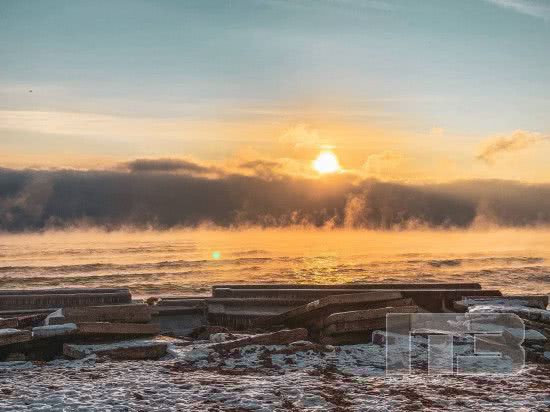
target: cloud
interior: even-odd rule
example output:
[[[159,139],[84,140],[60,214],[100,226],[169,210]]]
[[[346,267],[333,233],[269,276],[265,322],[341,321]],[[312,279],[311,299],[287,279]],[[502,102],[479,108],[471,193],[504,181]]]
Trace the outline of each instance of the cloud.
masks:
[[[485,1],[496,5],[501,7],[510,9],[522,14],[528,15],[534,17],[546,19],[550,19],[550,5],[548,0],[485,0]]]
[[[370,155],[367,159],[363,166],[363,168],[367,175],[383,179],[388,179],[402,176],[402,170],[407,160],[403,154],[392,151],[383,151],[383,152]]]
[[[163,158],[159,159],[137,159],[120,165],[132,172],[179,172],[195,174],[199,174],[220,173],[220,169],[213,167],[200,165],[200,164],[187,160],[182,159]]]
[[[299,0],[265,0],[263,1],[271,5],[295,8],[306,8],[310,9],[313,7],[322,7],[329,8],[333,10],[362,11],[371,9],[383,11],[389,11],[394,9],[395,5],[386,1],[378,0],[321,0],[314,2]]]
[[[295,177],[308,178],[317,177],[318,175],[311,169],[310,162],[304,162],[296,159],[285,157],[281,157],[276,159],[265,159],[247,160],[237,165],[236,173],[240,173],[260,177],[267,180],[279,179],[285,177]]]
[[[529,131],[517,130],[508,136],[502,136],[483,143],[476,158],[490,164],[494,162],[501,154],[519,151],[527,148],[535,144],[550,138],[549,136],[544,136],[539,133],[531,132]]]
[[[239,167],[247,169],[256,169],[260,168],[264,169],[273,169],[280,166],[280,164],[278,161],[268,160],[254,160],[252,161],[248,161],[240,164]]]
[[[277,175],[277,180],[231,173],[216,177],[174,173],[137,173],[117,171],[22,170],[0,169],[0,231],[39,231],[51,228],[67,228],[84,225],[112,229],[129,227],[165,229],[175,227],[196,227],[207,222],[222,227],[239,227],[252,225],[266,227],[276,227],[300,224],[315,227],[353,227],[375,229],[404,229],[420,225],[428,227],[471,227],[479,222],[490,221],[492,225],[521,226],[550,225],[550,185],[528,185],[515,182],[478,180],[437,185],[419,185],[383,182],[371,179],[357,181],[356,177],[345,175],[335,176],[320,180]]]
[[[321,139],[318,131],[312,128],[308,125],[304,123],[299,123],[284,131],[280,137],[279,142],[284,144],[288,144],[298,149],[303,148],[309,149],[312,148],[319,148],[321,145]]]
[[[242,163],[237,167],[247,170],[252,171],[254,175],[262,177],[267,179],[275,177],[278,174],[282,173],[282,165],[279,161],[271,160],[260,159],[258,160],[247,161]]]

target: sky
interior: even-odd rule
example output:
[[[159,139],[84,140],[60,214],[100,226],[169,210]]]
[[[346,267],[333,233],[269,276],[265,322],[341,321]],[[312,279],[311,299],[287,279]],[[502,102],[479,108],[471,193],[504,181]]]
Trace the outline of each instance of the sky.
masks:
[[[382,180],[412,182],[442,182],[464,179],[507,179],[533,183],[550,182],[550,75],[550,0],[433,0],[411,1],[377,0],[336,0],[146,1],[142,0],[92,1],[69,0],[35,1],[0,0],[0,168],[21,169],[127,170],[135,160],[188,162],[212,170],[228,170],[246,174],[252,161],[283,174],[317,177],[311,163],[323,149],[335,153],[344,172]],[[167,172],[182,170],[169,165]]]

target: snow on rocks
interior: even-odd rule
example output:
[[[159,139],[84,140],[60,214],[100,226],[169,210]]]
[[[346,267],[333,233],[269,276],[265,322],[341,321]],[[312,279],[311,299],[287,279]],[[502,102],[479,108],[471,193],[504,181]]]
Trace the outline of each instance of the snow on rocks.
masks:
[[[468,313],[508,313],[515,314],[522,318],[526,325],[540,330],[545,334],[550,333],[550,310],[543,309],[519,305],[504,304],[485,304],[473,305],[468,308]]]
[[[503,304],[488,304],[486,305],[474,305],[468,308],[468,313],[512,313],[516,314],[522,318],[529,320],[536,321],[548,324],[550,327],[550,311],[545,309],[541,309],[524,306],[518,306]]]
[[[191,331],[189,337],[196,340],[208,340],[212,334],[223,333],[229,333],[229,331],[226,327],[209,325],[207,326],[202,326],[198,327]]]
[[[512,306],[518,306],[542,309],[546,309],[548,302],[548,295],[534,295],[532,296],[498,296],[492,297],[482,296],[464,297],[462,300],[455,302],[455,307],[462,310],[467,309],[472,306],[487,305]]]
[[[337,347],[334,352],[320,356],[309,351],[287,355],[276,352],[292,346],[249,346],[235,349],[243,358],[215,356],[208,343],[178,348],[178,358],[158,361],[97,362],[91,357],[71,362],[56,361],[36,366],[29,362],[13,363],[12,367],[2,370],[2,383],[3,395],[0,399],[0,410],[135,410],[166,411],[189,410],[243,410],[258,411],[291,410],[317,411],[324,410],[374,411],[436,409],[463,411],[475,409],[484,411],[519,410],[544,410],[550,405],[547,391],[550,381],[550,366],[529,366],[517,374],[509,375],[460,376],[415,374],[403,376],[383,376],[384,349],[376,345],[368,344]],[[373,361],[379,364],[380,368],[369,366]],[[271,364],[267,361],[266,352],[270,354]],[[196,367],[202,363],[209,367]]]
[[[59,360],[45,363],[11,362],[9,367],[2,369],[2,385],[9,393],[0,398],[0,410],[39,410],[57,409],[74,410],[139,410],[166,411],[211,409],[265,411],[290,409],[310,411],[327,410],[372,410],[451,409],[460,411],[475,409],[492,411],[527,408],[544,410],[547,390],[550,383],[550,369],[530,366],[516,375],[472,376],[430,376],[423,374],[385,377],[385,347],[371,344],[329,347],[302,339],[283,345],[246,345],[223,352],[214,351],[212,342],[204,341],[181,345],[178,339],[155,340],[162,342],[168,345],[174,357],[156,361],[98,362],[102,356],[98,349],[113,345],[91,345],[95,350],[88,351],[83,359],[73,361]],[[413,344],[413,364],[424,363],[421,353],[427,351],[425,337],[420,337]],[[144,341],[132,341],[122,346],[135,346]]]
[[[230,340],[232,335],[228,333],[222,333],[224,332],[220,333],[215,333],[210,335],[209,338],[210,342],[215,343],[219,343],[224,342],[228,340]]]

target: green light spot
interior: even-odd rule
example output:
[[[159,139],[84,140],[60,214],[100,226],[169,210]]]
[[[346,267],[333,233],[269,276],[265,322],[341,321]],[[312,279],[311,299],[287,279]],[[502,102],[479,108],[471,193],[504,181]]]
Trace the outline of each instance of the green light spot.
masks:
[[[221,252],[217,251],[213,251],[215,252],[212,252],[212,258],[215,260],[219,260],[221,257]]]

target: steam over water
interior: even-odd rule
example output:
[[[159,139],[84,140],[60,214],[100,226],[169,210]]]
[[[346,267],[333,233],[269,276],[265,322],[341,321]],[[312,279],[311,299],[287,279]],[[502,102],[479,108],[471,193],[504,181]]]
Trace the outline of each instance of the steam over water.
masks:
[[[550,230],[499,230],[483,232],[469,231],[408,231],[402,232],[288,229],[284,230],[208,230],[149,232],[47,232],[43,234],[0,235],[0,288],[101,287],[129,287],[135,296],[183,294],[190,295],[208,294],[211,285],[218,283],[328,283],[363,282],[479,282],[486,288],[496,288],[509,293],[550,293]]]

